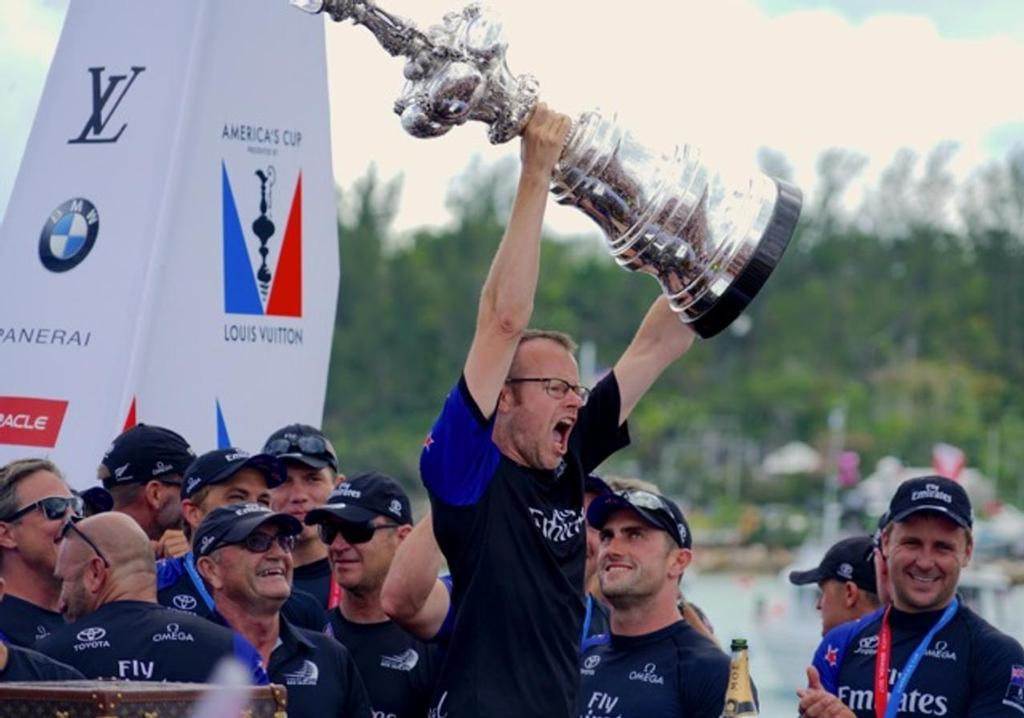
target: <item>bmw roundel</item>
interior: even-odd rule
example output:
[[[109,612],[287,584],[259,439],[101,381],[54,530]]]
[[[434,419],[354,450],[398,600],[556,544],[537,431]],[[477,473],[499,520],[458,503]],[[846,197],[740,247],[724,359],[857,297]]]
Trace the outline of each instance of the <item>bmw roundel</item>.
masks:
[[[85,259],[94,246],[99,227],[99,218],[96,208],[89,200],[82,198],[73,198],[58,206],[49,216],[40,235],[39,248],[40,259],[45,268],[53,272],[63,272],[72,269]]]

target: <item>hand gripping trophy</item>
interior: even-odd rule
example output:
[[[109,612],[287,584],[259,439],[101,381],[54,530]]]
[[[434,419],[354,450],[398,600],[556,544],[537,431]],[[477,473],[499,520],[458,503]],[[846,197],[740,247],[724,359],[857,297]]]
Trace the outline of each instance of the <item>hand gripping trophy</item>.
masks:
[[[752,300],[780,260],[797,223],[801,205],[801,191],[787,183],[758,174],[739,186],[730,186],[701,162],[698,149],[688,145],[660,154],[645,147],[611,118],[589,111],[575,120],[553,177],[552,190],[558,202],[576,206],[598,224],[604,232],[608,250],[621,267],[654,275],[679,317],[705,339],[727,327]],[[472,119],[488,124],[491,143],[503,143],[521,134],[538,100],[538,82],[530,75],[514,76],[507,66],[502,24],[494,14],[474,4],[445,16],[442,23],[421,32],[411,23],[387,13],[369,0],[291,0],[292,4],[310,13],[326,12],[334,21],[350,20],[369,29],[388,53],[407,58],[404,71],[407,82],[394,108],[407,132],[416,137],[437,137]]]

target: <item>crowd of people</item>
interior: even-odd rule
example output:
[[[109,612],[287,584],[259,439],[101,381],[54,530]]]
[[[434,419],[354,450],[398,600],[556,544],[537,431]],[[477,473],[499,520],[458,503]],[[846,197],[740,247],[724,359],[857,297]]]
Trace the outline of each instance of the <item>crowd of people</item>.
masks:
[[[141,423],[118,436],[100,462],[97,486],[76,493],[46,458],[26,458],[0,467],[0,645],[0,682],[99,679],[204,682],[225,657],[241,662],[254,684],[285,685],[290,718],[721,717],[731,668],[705,616],[680,594],[680,582],[693,557],[694,537],[680,506],[644,481],[604,481],[593,473],[606,458],[629,443],[627,418],[661,373],[688,350],[695,338],[662,296],[653,303],[623,355],[593,389],[581,385],[572,340],[561,332],[528,330],[539,271],[541,226],[551,177],[570,126],[569,119],[540,105],[524,132],[520,179],[513,211],[481,293],[475,334],[463,368],[422,446],[420,469],[431,511],[417,523],[402,485],[379,472],[345,476],[330,440],[316,427],[292,423],[270,434],[258,454],[231,447],[195,455],[185,438],[166,428]],[[1002,716],[1024,714],[1024,652],[1017,641],[986,624],[956,597],[958,575],[972,555],[972,511],[962,486],[932,476],[901,485],[875,536],[843,540],[814,569],[792,575],[793,582],[819,584],[823,639],[797,697],[801,716],[838,718],[878,716]]]

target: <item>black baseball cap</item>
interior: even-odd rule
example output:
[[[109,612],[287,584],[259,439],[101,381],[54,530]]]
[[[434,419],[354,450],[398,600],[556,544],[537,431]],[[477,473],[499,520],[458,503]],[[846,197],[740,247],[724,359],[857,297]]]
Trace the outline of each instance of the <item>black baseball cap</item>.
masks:
[[[379,515],[389,518],[400,524],[413,524],[413,517],[408,496],[396,480],[386,475],[376,472],[367,472],[355,476],[343,483],[332,492],[326,504],[310,511],[305,518],[305,523],[309,525],[321,524],[333,520],[362,524],[370,521]]]
[[[948,478],[934,475],[907,480],[900,485],[890,503],[888,512],[891,522],[901,522],[914,513],[925,511],[940,513],[966,529],[971,529],[973,525],[972,506],[964,488],[958,483]]]
[[[220,547],[243,542],[251,534],[259,528],[268,524],[274,524],[278,526],[282,535],[298,535],[302,530],[302,524],[291,515],[273,511],[264,505],[256,503],[236,503],[214,509],[204,517],[197,530],[193,540],[193,549],[197,557],[207,556]]]
[[[608,493],[612,493],[611,487],[599,476],[595,474],[588,474],[585,479],[584,489],[585,493],[603,494]]]
[[[196,456],[186,440],[174,431],[162,427],[144,424],[138,424],[115,438],[103,457],[98,472],[98,477],[106,488],[133,483],[146,482],[171,474],[183,475]]]
[[[90,516],[111,511],[114,504],[113,497],[107,489],[101,486],[94,486],[82,491],[72,490],[73,493],[81,497],[84,503],[84,511],[86,516]]]
[[[792,571],[789,575],[790,582],[795,585],[816,584],[828,579],[836,580],[842,582],[851,581],[864,590],[877,594],[877,586],[873,562],[869,561],[867,557],[873,546],[872,536],[858,536],[840,540],[828,549],[818,566],[807,571]]]
[[[688,549],[692,547],[692,536],[687,522],[677,504],[666,497],[644,490],[628,490],[620,492],[611,492],[597,496],[591,503],[586,514],[586,519],[594,528],[601,529],[613,512],[621,510],[633,510],[646,522],[654,527],[668,532],[680,547]]]
[[[334,447],[322,431],[309,425],[296,423],[283,427],[272,433],[265,443],[262,451],[283,461],[297,461],[315,469],[330,467],[334,472],[338,472],[338,460]]]
[[[272,456],[265,454],[252,455],[241,449],[232,447],[207,452],[195,459],[186,469],[181,489],[181,499],[188,499],[203,487],[223,482],[242,469],[253,468],[263,473],[266,479],[268,488],[274,488],[284,483],[286,479],[286,471],[283,463]]]

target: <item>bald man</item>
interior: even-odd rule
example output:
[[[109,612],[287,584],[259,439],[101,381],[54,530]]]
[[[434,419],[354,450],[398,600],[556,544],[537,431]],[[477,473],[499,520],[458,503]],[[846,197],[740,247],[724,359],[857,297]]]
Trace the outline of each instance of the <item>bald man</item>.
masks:
[[[120,513],[104,513],[76,522],[66,521],[60,534],[55,574],[61,585],[59,608],[69,624],[35,646],[41,652],[82,672],[87,678],[193,682],[205,682],[218,662],[224,657],[235,656],[250,670],[254,683],[261,684],[268,682],[255,648],[237,633],[202,619],[157,604],[155,556],[148,536],[131,517]]]

